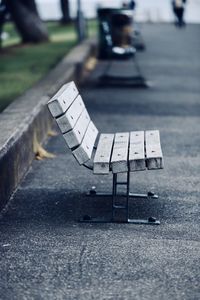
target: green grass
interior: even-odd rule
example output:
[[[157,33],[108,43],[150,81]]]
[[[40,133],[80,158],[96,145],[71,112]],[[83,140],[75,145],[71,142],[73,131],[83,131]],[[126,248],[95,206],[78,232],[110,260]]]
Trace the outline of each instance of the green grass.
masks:
[[[3,48],[0,54],[0,112],[17,97],[39,80],[52,68],[58,63],[61,59],[76,43],[76,34],[73,25],[65,26],[60,26],[58,23],[52,22],[47,23],[50,38],[50,42],[41,44],[31,45],[21,45],[19,36],[17,34],[14,29],[13,24],[9,23],[4,26],[4,31],[9,34],[9,38],[3,42]],[[89,34],[92,35],[96,32],[96,21],[89,21]]]

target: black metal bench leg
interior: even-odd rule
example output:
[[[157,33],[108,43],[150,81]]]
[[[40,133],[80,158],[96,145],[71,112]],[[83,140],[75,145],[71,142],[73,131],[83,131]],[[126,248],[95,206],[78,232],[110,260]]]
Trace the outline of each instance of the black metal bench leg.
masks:
[[[112,193],[97,193],[95,187],[93,187],[87,195],[89,196],[108,197],[112,197],[111,218],[109,219],[105,219],[93,218],[87,215],[86,215],[79,221],[83,222],[98,223],[115,222],[128,223],[137,224],[158,225],[161,223],[153,217],[149,217],[148,219],[130,219],[129,216],[129,204],[130,198],[137,198],[156,199],[159,197],[158,196],[151,192],[150,192],[146,194],[136,194],[130,193],[130,172],[127,172],[127,180],[124,182],[118,182],[117,179],[117,174],[113,174],[113,178]],[[116,201],[117,196],[125,196],[126,198],[126,204],[124,205],[116,205],[115,199]],[[124,221],[115,219],[115,214],[117,210],[124,210],[125,212],[123,220]],[[117,186],[120,185],[126,185],[126,194],[117,194]]]
[[[138,74],[138,76],[135,76],[135,81],[138,85],[139,86],[148,88],[150,86],[146,79],[142,73],[141,69],[138,62],[136,55],[133,59],[134,64],[137,72]]]
[[[115,201],[117,192],[117,184],[116,186],[117,178],[117,174],[113,174],[113,181],[112,196],[112,209],[111,207],[112,214],[112,221],[114,221],[115,214],[114,212],[115,208],[114,210],[115,205]]]
[[[159,225],[160,223],[160,221],[153,217],[149,217],[146,221],[146,219],[130,219],[129,216],[129,202],[130,194],[129,190],[130,184],[130,172],[128,172],[127,175],[127,222],[133,224],[138,224],[155,225]],[[152,195],[153,198],[156,199],[158,198],[158,196],[153,193],[151,193],[149,192],[145,197],[149,198],[150,195]],[[143,194],[132,194],[131,196],[135,195],[136,197],[134,198],[145,198],[141,196],[144,196]],[[149,196],[147,195],[149,194]],[[156,198],[154,197],[156,196]]]
[[[126,199],[126,219],[128,222],[129,216],[129,202],[130,188],[130,172],[127,172],[127,184]]]
[[[144,194],[133,193],[129,191],[129,198],[142,199],[158,199],[158,195],[153,193],[154,192],[149,191],[148,193]],[[86,194],[86,196],[95,197],[95,196],[102,197],[112,197],[113,195],[114,194],[109,192],[107,193],[97,192],[95,186],[93,186]],[[127,193],[125,194],[118,194],[118,196],[123,197],[127,197]]]
[[[110,61],[109,59],[104,69],[102,74],[101,74],[99,78],[100,80],[100,81],[104,82],[102,81],[106,81],[109,76],[108,74],[111,68],[113,60],[112,62],[111,58]]]
[[[121,84],[127,84],[133,86],[131,87],[136,87],[147,88],[151,86],[150,84],[142,74],[141,70],[137,61],[137,59],[135,56],[133,62],[137,72],[137,75],[123,76],[121,76],[121,74],[116,75],[118,74],[113,75],[109,74],[109,71],[111,67],[111,63],[113,62],[108,63],[103,73],[99,78],[101,84],[107,84],[105,85],[112,84]]]

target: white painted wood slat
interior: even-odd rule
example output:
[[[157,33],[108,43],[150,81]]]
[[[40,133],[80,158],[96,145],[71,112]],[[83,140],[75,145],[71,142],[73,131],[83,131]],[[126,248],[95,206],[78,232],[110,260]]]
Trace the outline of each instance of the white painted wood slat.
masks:
[[[51,113],[54,117],[57,117],[63,114],[69,107],[74,100],[78,95],[78,91],[76,86],[74,82],[72,81],[67,84],[63,85],[61,89],[52,97],[48,103],[48,106]]]
[[[85,134],[85,133],[90,121],[90,118],[86,109],[87,108],[85,108],[77,121],[73,129],[64,134],[63,135],[64,138],[69,148],[73,148],[78,146],[80,145]]]
[[[74,101],[67,111],[66,110],[65,114],[56,119],[57,122],[60,129],[62,133],[65,133],[73,129],[78,119],[82,112],[85,107],[81,96],[79,95]]]
[[[131,172],[143,170],[147,169],[146,168],[145,158],[144,139],[144,131],[134,131],[130,133],[130,137],[129,154],[129,167]]]
[[[112,154],[111,161],[112,172],[114,173],[127,172],[128,170],[128,163],[127,165],[128,155],[129,137],[129,133],[116,133],[115,136],[113,150]]]
[[[94,163],[93,172],[95,174],[108,174],[110,169],[110,165],[111,155],[113,144],[114,138],[114,134],[101,134],[99,140],[97,148],[94,159]]]
[[[75,157],[81,166],[83,164],[91,158],[92,153],[95,141],[97,137],[98,133],[99,132],[91,120],[90,122],[86,132],[82,142],[80,146],[73,151],[72,152]]]
[[[158,130],[153,130],[149,131],[146,131],[145,134],[146,153],[146,157],[147,167],[149,170],[154,169],[162,169],[163,167],[163,157],[160,142],[160,135]]]

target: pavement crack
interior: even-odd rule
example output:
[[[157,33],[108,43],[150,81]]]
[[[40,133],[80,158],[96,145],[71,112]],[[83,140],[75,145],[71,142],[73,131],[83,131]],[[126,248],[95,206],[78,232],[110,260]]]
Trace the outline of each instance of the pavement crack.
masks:
[[[79,269],[79,278],[80,280],[83,276],[83,262],[84,256],[87,246],[88,245],[83,244],[81,248],[79,259],[78,263]]]

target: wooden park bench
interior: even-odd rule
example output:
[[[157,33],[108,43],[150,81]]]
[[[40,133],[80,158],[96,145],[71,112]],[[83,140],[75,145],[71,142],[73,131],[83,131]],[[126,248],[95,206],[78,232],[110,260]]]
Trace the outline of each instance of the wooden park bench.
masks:
[[[91,120],[83,101],[74,82],[66,84],[52,97],[48,103],[49,110],[55,119],[69,148],[71,149],[72,153],[80,165],[92,170],[94,174],[105,175],[111,172],[113,175],[113,183],[111,196],[112,198],[112,207],[111,216],[109,220],[94,219],[86,214],[81,220],[85,222],[103,222],[107,221],[118,222],[120,221],[129,223],[142,224],[153,224],[157,225],[161,222],[150,216],[147,220],[129,218],[129,202],[131,197],[136,198],[158,199],[158,196],[151,192],[144,194],[134,194],[130,193],[130,173],[135,171],[163,169],[163,160],[159,134],[159,130],[120,132],[113,134],[104,133],[100,134],[94,124]],[[117,205],[118,190],[117,189],[118,185],[125,185],[126,191],[125,196],[126,201],[125,205]],[[91,197],[97,195],[105,197],[110,194],[98,194],[94,188],[90,192]],[[119,173],[125,173],[126,180],[122,182],[118,180]],[[122,221],[116,217],[119,211],[124,211]]]

